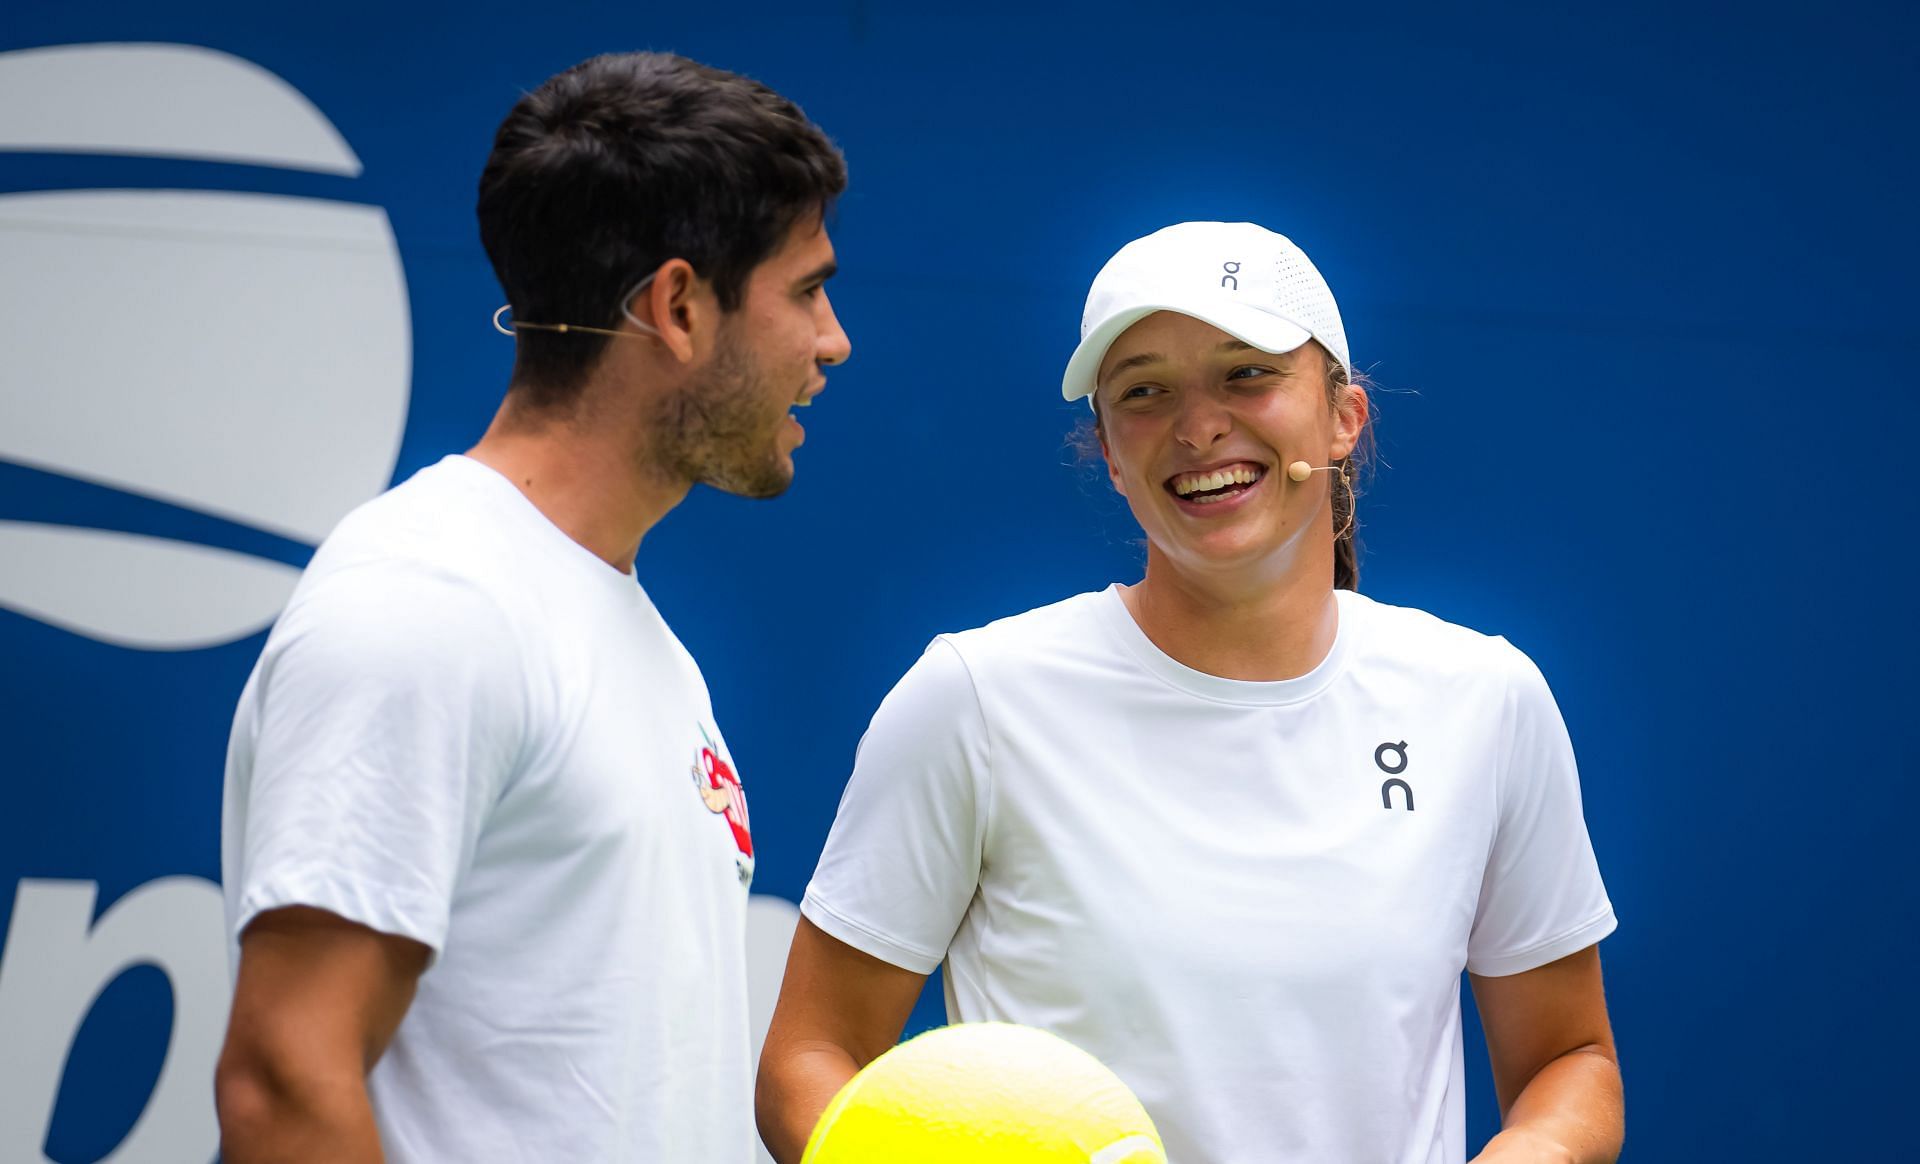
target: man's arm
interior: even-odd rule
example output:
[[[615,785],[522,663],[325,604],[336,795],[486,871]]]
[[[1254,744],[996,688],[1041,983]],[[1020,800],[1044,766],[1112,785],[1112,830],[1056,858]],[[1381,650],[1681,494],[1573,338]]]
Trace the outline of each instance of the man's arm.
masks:
[[[1620,1154],[1624,1133],[1622,1084],[1604,999],[1597,945],[1532,970],[1504,977],[1470,976],[1482,1020],[1503,1118],[1503,1129],[1487,1145],[1474,1164],[1610,1164]]]
[[[378,932],[316,908],[288,907],[261,914],[244,931],[232,1016],[214,1081],[225,1164],[377,1164],[383,1159],[364,1079],[386,1048],[412,1000],[418,978],[428,964],[430,949],[419,942]]]
[[[878,959],[833,938],[803,917],[796,931],[782,987],[761,1057],[756,1089],[756,1115],[761,1137],[777,1162],[796,1164],[816,1123],[839,1089],[866,1065],[895,1044],[927,977]]]

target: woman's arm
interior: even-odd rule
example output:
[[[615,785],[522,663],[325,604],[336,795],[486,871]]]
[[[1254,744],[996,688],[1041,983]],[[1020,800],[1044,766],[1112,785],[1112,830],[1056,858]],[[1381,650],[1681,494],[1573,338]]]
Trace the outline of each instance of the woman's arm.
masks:
[[[1534,969],[1504,977],[1469,976],[1482,1020],[1504,1124],[1474,1164],[1609,1164],[1619,1156],[1624,1135],[1622,1084],[1605,1004],[1597,945]]]
[[[895,1044],[927,978],[879,959],[838,941],[802,917],[796,931],[777,1005],[762,1052],[756,1088],[756,1115],[761,1137],[779,1164],[797,1164],[812,1129],[838,1090],[861,1068]]]

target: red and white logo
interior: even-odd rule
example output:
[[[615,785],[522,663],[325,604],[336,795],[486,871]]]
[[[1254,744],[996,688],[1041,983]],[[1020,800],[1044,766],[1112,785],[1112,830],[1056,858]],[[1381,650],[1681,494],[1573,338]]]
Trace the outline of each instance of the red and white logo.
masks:
[[[719,753],[719,746],[701,725],[704,746],[700,748],[692,769],[694,783],[703,803],[710,812],[725,816],[737,848],[736,864],[743,884],[750,882],[754,866],[753,846],[751,837],[747,802],[742,784],[728,763]]]

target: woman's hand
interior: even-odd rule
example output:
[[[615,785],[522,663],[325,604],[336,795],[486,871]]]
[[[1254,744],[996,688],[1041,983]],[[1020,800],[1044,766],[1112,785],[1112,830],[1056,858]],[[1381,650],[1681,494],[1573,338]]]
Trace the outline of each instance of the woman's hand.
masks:
[[[1576,1157],[1572,1151],[1560,1143],[1526,1128],[1513,1128],[1496,1135],[1487,1144],[1484,1150],[1473,1159],[1469,1164],[1574,1164]]]

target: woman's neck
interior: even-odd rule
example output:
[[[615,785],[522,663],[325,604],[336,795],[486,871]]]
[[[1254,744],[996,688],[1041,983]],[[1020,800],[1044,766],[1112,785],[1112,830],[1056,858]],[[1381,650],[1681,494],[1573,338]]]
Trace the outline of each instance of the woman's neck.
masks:
[[[1189,668],[1224,678],[1252,681],[1295,679],[1313,670],[1332,650],[1338,627],[1338,609],[1333,595],[1331,571],[1292,571],[1252,583],[1243,580],[1191,577],[1150,548],[1145,580],[1120,590],[1124,604],[1143,632],[1163,652]]]

